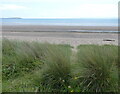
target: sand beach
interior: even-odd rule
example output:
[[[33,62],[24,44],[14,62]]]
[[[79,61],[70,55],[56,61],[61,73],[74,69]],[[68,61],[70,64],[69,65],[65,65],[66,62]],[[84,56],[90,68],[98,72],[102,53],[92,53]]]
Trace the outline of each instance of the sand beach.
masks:
[[[46,42],[54,44],[69,44],[76,47],[77,46],[81,44],[97,44],[101,45],[106,44],[111,44],[118,45],[118,33],[105,33],[105,31],[118,31],[118,29],[117,27],[105,26],[59,26],[41,25],[6,25],[2,26],[2,38],[15,39],[19,40],[32,41]],[[97,32],[97,31],[101,31],[102,32]],[[87,31],[90,30],[89,32]],[[80,31],[82,32],[79,32]]]

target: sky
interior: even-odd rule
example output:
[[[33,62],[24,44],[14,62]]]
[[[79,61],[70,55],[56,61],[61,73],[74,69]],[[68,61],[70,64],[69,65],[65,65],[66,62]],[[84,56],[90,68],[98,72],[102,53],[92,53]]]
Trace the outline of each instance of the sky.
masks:
[[[4,18],[13,17],[30,18],[117,18],[118,16],[118,1],[120,0],[1,0],[0,3],[0,16]]]

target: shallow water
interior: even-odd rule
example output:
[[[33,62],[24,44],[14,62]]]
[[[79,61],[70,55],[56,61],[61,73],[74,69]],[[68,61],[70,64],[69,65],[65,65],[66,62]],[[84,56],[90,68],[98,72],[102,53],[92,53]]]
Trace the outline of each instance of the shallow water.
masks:
[[[76,26],[118,26],[118,20],[116,19],[20,19],[16,18],[18,19],[12,18],[2,18],[4,19],[0,19],[1,22],[2,20],[2,24],[5,25],[61,25]]]

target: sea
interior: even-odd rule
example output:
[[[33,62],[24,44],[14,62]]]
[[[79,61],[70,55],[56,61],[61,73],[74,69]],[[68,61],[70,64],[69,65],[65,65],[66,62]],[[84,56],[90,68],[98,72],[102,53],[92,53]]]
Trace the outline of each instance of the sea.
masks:
[[[106,18],[108,19],[102,18],[98,19],[84,18],[78,18],[74,19],[76,18],[72,19],[73,18],[69,19],[39,19],[35,18],[37,19],[30,18],[32,19],[24,18],[0,18],[0,21],[2,21],[2,25],[60,25],[64,26],[62,25],[67,26],[118,26],[118,19],[113,18],[111,19],[110,19]],[[112,31],[110,32],[114,32],[116,31]]]

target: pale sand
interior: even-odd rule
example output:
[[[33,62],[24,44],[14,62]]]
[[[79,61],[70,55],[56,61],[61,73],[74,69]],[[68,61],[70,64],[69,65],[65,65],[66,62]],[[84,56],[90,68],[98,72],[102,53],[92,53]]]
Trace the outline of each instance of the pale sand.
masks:
[[[70,44],[72,46],[76,47],[81,44],[96,44],[100,45],[107,44],[111,44],[118,45],[118,34],[116,33],[80,33],[74,32],[76,33],[72,32],[4,32],[2,36],[4,38],[12,39],[17,40],[34,41],[38,41],[43,43],[46,42],[54,44]]]
[[[117,27],[103,26],[52,26],[44,25],[46,26],[38,25],[40,26],[36,25],[11,25],[9,26],[2,26],[2,33],[3,37],[1,38],[5,38],[17,40],[34,41],[45,42],[57,44],[70,44],[72,46],[76,47],[81,44],[96,44],[100,45],[107,44],[111,44],[118,45],[118,34],[116,33],[89,33],[71,32],[68,31],[72,31],[87,30],[100,31],[118,31],[118,29]]]

